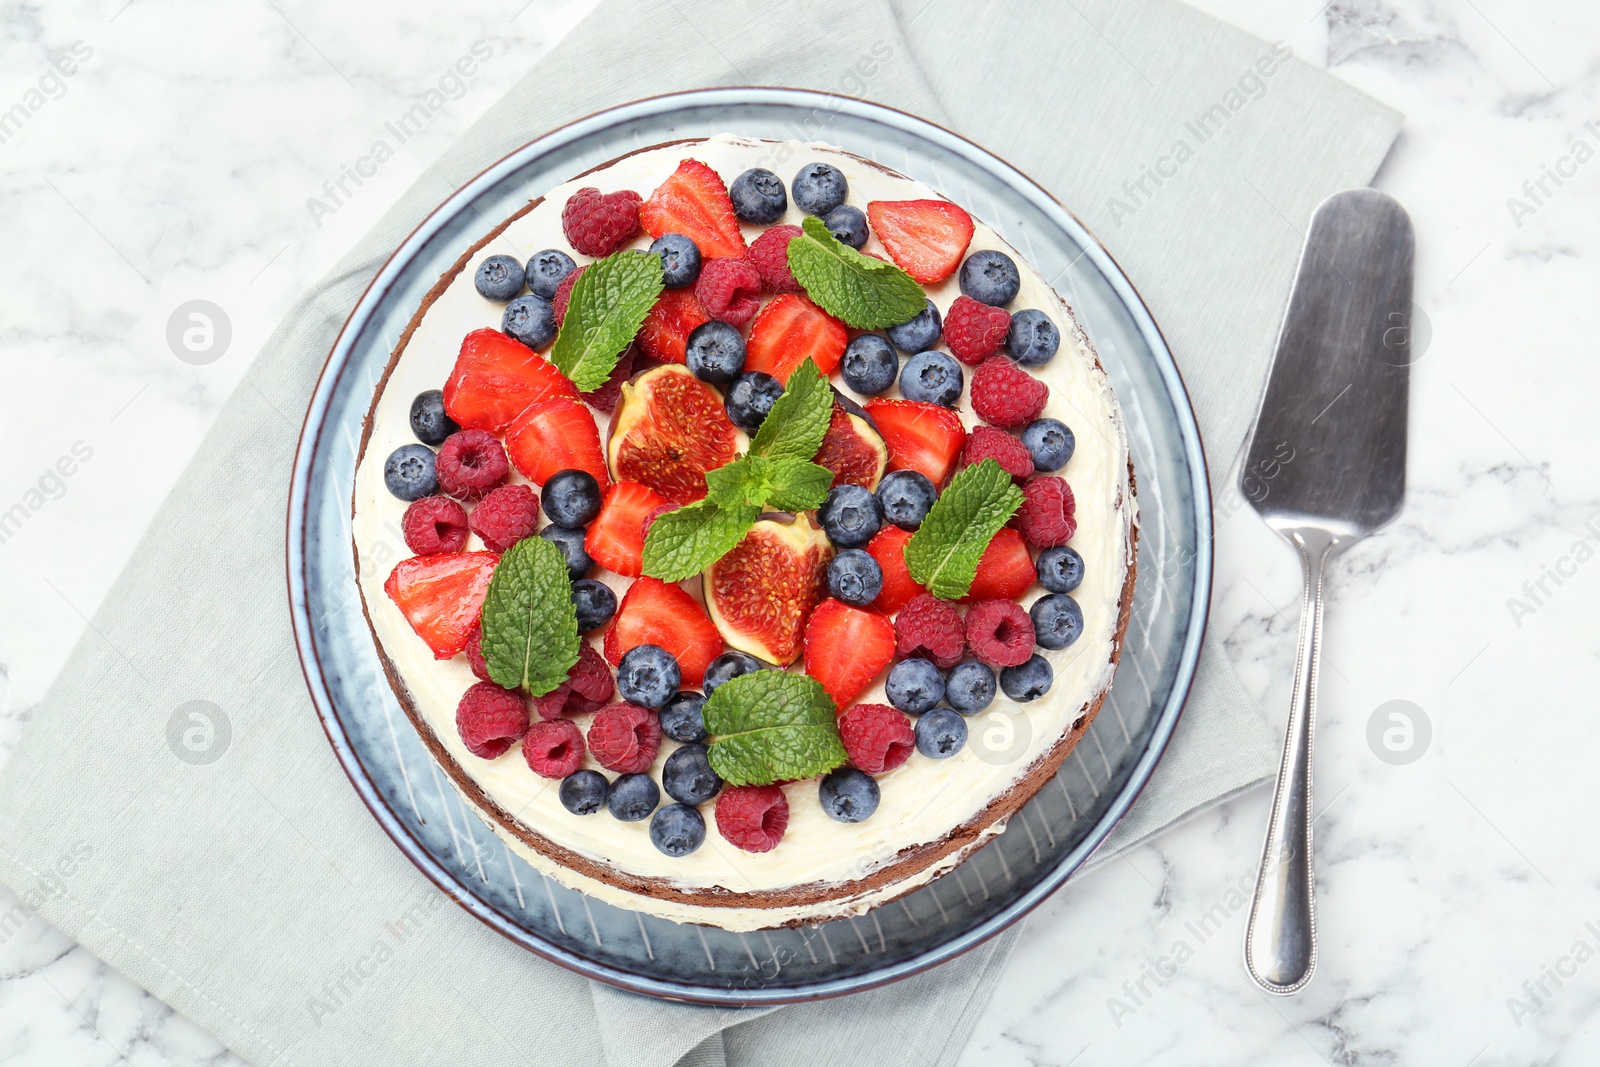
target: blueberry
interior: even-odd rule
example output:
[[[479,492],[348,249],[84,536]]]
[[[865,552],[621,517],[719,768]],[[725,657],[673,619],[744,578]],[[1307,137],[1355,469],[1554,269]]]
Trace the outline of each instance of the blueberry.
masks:
[[[567,810],[576,815],[586,815],[593,814],[605,806],[611,788],[605,776],[594,770],[581,769],[563,779],[559,788],[559,799]]]
[[[831,488],[816,515],[830,541],[839,548],[856,548],[868,543],[882,526],[882,511],[877,497],[863,487],[848,482]]]
[[[1035,629],[1037,645],[1047,649],[1058,650],[1072,645],[1081,635],[1083,628],[1083,615],[1080,607],[1072,596],[1061,593],[1051,593],[1039,598],[1028,610]]]
[[[704,741],[709,735],[704,726],[702,711],[706,697],[700,693],[685,690],[675,694],[660,711],[659,719],[663,734],[667,737],[680,742],[687,743]]]
[[[548,300],[537,295],[525,294],[508,303],[502,319],[502,331],[531,348],[538,350],[548,347],[554,340],[558,331],[553,304]]]
[[[887,328],[886,333],[889,339],[902,353],[913,354],[927,350],[939,341],[942,335],[942,317],[937,307],[931,299],[926,301],[925,308],[909,321]]]
[[[1024,309],[1013,314],[1005,343],[1008,351],[1015,361],[1025,366],[1039,366],[1049,362],[1057,353],[1060,342],[1060,332],[1055,323],[1041,311],[1034,309]]]
[[[479,266],[474,277],[474,284],[479,294],[487,299],[498,302],[507,302],[522,292],[525,280],[525,272],[521,263],[508,255],[495,255],[487,258]]]
[[[384,471],[386,487],[397,498],[407,501],[414,501],[436,493],[439,489],[436,471],[436,454],[423,444],[407,444],[396,449],[386,460]]]
[[[716,688],[732,679],[767,667],[768,665],[755,657],[741,651],[729,651],[718,656],[708,666],[704,675],[702,688],[706,696],[710,697]]]
[[[819,801],[824,811],[835,820],[846,823],[858,823],[871,816],[879,805],[880,791],[878,784],[871,776],[853,766],[843,766],[831,772],[823,778],[819,786]]]
[[[908,530],[916,530],[926,517],[938,494],[933,484],[925,475],[913,470],[901,470],[889,473],[880,482],[876,495],[885,519],[895,525]]]
[[[871,604],[882,591],[883,573],[880,565],[873,556],[860,548],[851,548],[837,554],[828,566],[826,578],[830,595],[851,606],[865,607]]]
[[[697,805],[711,799],[720,791],[724,783],[709,762],[707,746],[699,743],[683,744],[667,758],[663,766],[662,783],[665,792],[676,801],[688,805]]]
[[[970,255],[962,265],[959,272],[959,286],[962,293],[979,302],[998,307],[1005,307],[1015,298],[1020,288],[1020,276],[1017,266],[1010,256],[997,250],[981,250]]]
[[[614,591],[597,579],[581,578],[573,581],[571,595],[576,611],[578,630],[585,633],[598,629],[611,620],[617,609],[618,603]]]
[[[902,370],[900,381],[901,392],[905,399],[948,407],[953,406],[960,396],[964,386],[964,376],[960,365],[949,355],[936,351],[926,351],[910,357]]]
[[[972,714],[982,710],[991,703],[996,693],[997,685],[996,676],[991,668],[978,660],[968,659],[956,664],[949,672],[946,679],[945,701],[953,708],[963,714]]]
[[[535,253],[527,263],[525,271],[527,285],[530,292],[547,300],[553,299],[563,279],[577,267],[574,261],[566,252],[555,249],[546,249]]]
[[[741,221],[759,225],[767,225],[778,221],[787,210],[788,200],[782,180],[772,171],[761,168],[754,168],[741,173],[728,188],[735,214]]]
[[[865,244],[868,237],[868,225],[866,216],[862,210],[853,206],[842,204],[826,214],[823,221],[826,227],[833,236],[843,244],[858,250]]]
[[[847,179],[838,168],[825,163],[815,162],[802,167],[796,174],[791,186],[792,197],[796,207],[809,214],[821,216],[826,215],[845,201],[848,191]]]
[[[1038,581],[1048,590],[1055,593],[1070,593],[1081,585],[1084,575],[1084,560],[1075,550],[1067,546],[1059,546],[1046,549],[1039,555],[1037,562]]]
[[[593,566],[593,561],[586,551],[584,530],[552,524],[540,531],[540,536],[553,543],[561,549],[568,569],[569,577],[575,581],[583,578]]]
[[[612,784],[607,803],[608,810],[617,820],[633,822],[644,820],[656,808],[660,798],[660,789],[648,773],[621,774]]]
[[[566,469],[551,475],[540,491],[542,511],[556,524],[569,527],[585,526],[599,514],[601,503],[601,492],[597,481],[592,474],[582,470]]]
[[[895,381],[899,368],[898,358],[893,349],[880,335],[867,333],[860,335],[850,341],[841,360],[840,368],[843,381],[855,392],[865,395],[878,395],[890,387]]]
[[[449,417],[444,408],[442,391],[435,389],[419,393],[413,401],[410,410],[410,426],[415,436],[424,444],[438,446],[450,435],[460,430],[459,425]]]
[[[687,855],[700,847],[706,837],[706,828],[704,818],[696,808],[682,804],[672,804],[658,810],[650,821],[649,834],[652,843],[665,855],[675,857]]]
[[[1059,420],[1051,418],[1040,418],[1029,424],[1021,433],[1021,439],[1031,454],[1036,471],[1057,471],[1070,460],[1075,450],[1075,437],[1071,429]]]
[[[698,378],[709,383],[724,384],[735,380],[743,371],[746,355],[746,343],[744,337],[736,327],[719,320],[711,320],[695,328],[686,342],[686,356],[688,369]]]
[[[966,745],[968,731],[965,720],[956,712],[948,708],[936,708],[917,719],[915,727],[915,741],[918,751],[929,758],[940,759],[952,757]]]
[[[641,644],[629,650],[622,656],[617,673],[617,689],[624,700],[648,708],[659,708],[676,693],[681,682],[681,669],[676,659],[662,647],[651,644]]]
[[[783,385],[777,378],[759,371],[741,373],[734,381],[725,398],[725,408],[730,420],[749,433],[754,433],[760,427],[776,400],[783,393]]]
[[[947,683],[943,673],[931,662],[918,656],[899,661],[891,670],[885,684],[886,697],[893,706],[903,711],[920,715],[935,707],[945,696]]]
[[[659,256],[663,265],[665,289],[681,289],[692,285],[698,277],[701,269],[702,257],[697,245],[689,238],[679,233],[666,233],[655,239],[649,247],[649,251]]]
[[[1002,668],[999,678],[1000,687],[1009,698],[1021,702],[1032,701],[1046,693],[1053,683],[1053,671],[1048,661],[1039,654],[1034,654],[1024,664]]]

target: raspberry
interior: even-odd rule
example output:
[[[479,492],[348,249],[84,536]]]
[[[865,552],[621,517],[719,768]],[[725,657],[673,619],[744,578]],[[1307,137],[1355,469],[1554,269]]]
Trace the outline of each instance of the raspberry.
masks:
[[[578,278],[587,268],[587,263],[572,271],[564,277],[560,283],[552,300],[553,311],[559,327],[563,323],[572,290]]]
[[[961,659],[964,649],[964,629],[961,617],[952,606],[926,592],[913,597],[901,610],[894,621],[898,654],[902,657],[924,655],[942,669],[949,669]]]
[[[479,682],[468,688],[458,705],[456,716],[457,728],[463,742],[471,753],[485,759],[493,759],[503,754],[525,734],[530,726],[528,709],[518,694],[489,682]]]
[[[847,709],[839,716],[838,723],[841,739],[852,764],[865,773],[876,775],[894,769],[906,761],[915,745],[915,734],[908,716],[897,709],[884,704],[859,704]]]
[[[780,842],[788,825],[789,810],[784,791],[776,785],[760,786],[731,786],[723,789],[716,801],[714,815],[718,830],[725,839],[744,851],[758,853],[769,851]]]
[[[986,422],[1005,429],[1019,428],[1034,420],[1042,412],[1049,394],[1048,386],[1034,378],[1005,356],[991,356],[978,366],[971,377],[971,400],[974,411]]]
[[[630,703],[617,703],[607,706],[596,713],[588,731],[588,745],[597,760],[604,768],[621,773],[642,773],[649,769],[658,751],[662,736],[656,712]]]
[[[695,295],[707,314],[714,318],[735,326],[743,326],[753,318],[759,308],[762,278],[757,269],[744,259],[720,258],[705,262],[695,286]]]
[[[564,683],[548,693],[532,699],[532,709],[541,719],[552,720],[560,717],[568,708],[569,703],[575,698],[569,686]]]
[[[495,552],[505,552],[515,543],[536,532],[540,510],[538,497],[527,484],[517,484],[499,487],[488,494],[472,513],[469,519],[470,529],[482,539],[486,547]]]
[[[1032,455],[1022,441],[1010,433],[987,426],[976,426],[968,433],[960,455],[959,463],[961,467],[973,465],[986,458],[993,458],[1016,480],[1026,479],[1034,473],[1034,465]]]
[[[1010,323],[1010,315],[1004,309],[987,305],[962,294],[954,300],[943,321],[943,337],[951,352],[962,362],[970,366],[976,366],[995,354],[1006,337]]]
[[[571,720],[557,719],[537,722],[530,726],[523,740],[523,755],[529,767],[536,773],[546,778],[561,779],[575,772],[581,765],[586,750],[582,731]]]
[[[509,471],[509,464],[504,448],[494,434],[482,429],[466,429],[452,434],[441,445],[436,461],[437,478],[444,493],[462,500],[476,501],[504,481]]]
[[[638,352],[636,345],[630,343],[620,356],[616,365],[606,382],[593,391],[582,393],[583,400],[590,406],[608,415],[613,412],[620,400],[621,386],[633,376],[634,365]]]
[[[804,232],[800,227],[791,225],[777,225],[766,230],[750,244],[746,259],[758,270],[763,288],[771,292],[796,292],[802,289],[788,265],[787,250],[790,240]]]
[[[443,496],[434,495],[417,500],[408,507],[402,519],[402,531],[406,545],[417,555],[461,552],[465,547],[468,533],[467,514],[460,504]]]
[[[576,697],[593,705],[585,710],[593,711],[610,701],[616,690],[611,670],[600,651],[587,642],[582,642],[578,663],[573,668],[566,683]]]
[[[1069,484],[1062,478],[1055,476],[1044,476],[1033,480],[1023,486],[1024,500],[1014,520],[1014,524],[1029,544],[1042,549],[1066,544],[1075,533],[1075,500]]]
[[[628,189],[604,195],[595,187],[585,187],[572,194],[563,208],[562,223],[564,234],[574,249],[581,253],[598,258],[607,256],[640,231],[639,210],[642,198],[636,193]]]
[[[1000,667],[1020,666],[1031,658],[1035,641],[1035,630],[1028,612],[1014,601],[995,599],[977,602],[968,609],[966,620],[966,637],[974,655],[993,666]]]
[[[474,629],[469,637],[465,650],[469,666],[474,676],[483,681],[491,681],[482,649],[482,634],[481,625]]]

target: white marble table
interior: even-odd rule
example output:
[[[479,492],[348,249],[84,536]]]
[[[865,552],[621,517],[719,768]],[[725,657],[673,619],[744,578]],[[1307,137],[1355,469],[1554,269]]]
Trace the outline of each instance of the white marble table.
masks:
[[[1600,1050],[1600,850],[1588,822],[1600,795],[1587,752],[1600,680],[1600,566],[1600,467],[1591,460],[1600,368],[1594,352],[1600,197],[1600,12],[1588,0],[1290,0],[1200,0],[1198,6],[1294,51],[1408,113],[1408,126],[1376,181],[1411,209],[1418,232],[1416,298],[1433,331],[1413,378],[1411,492],[1402,518],[1333,568],[1317,765],[1321,965],[1313,986],[1290,1001],[1264,998],[1243,977],[1239,943],[1268,800],[1261,790],[1220,807],[1058,893],[1036,913],[961,1061],[972,1064],[1428,1064],[1595,1063]],[[322,274],[415,176],[589,8],[588,0],[470,5],[429,0],[350,5],[74,0],[0,10],[0,111],[24,103],[21,128],[0,125],[0,390],[7,418],[0,488],[0,603],[0,756],[2,760],[254,351],[300,289]],[[0,1062],[31,1065],[239,1063],[215,1041],[36,919],[0,942]],[[1247,510],[1221,519],[1214,619],[1247,686],[1277,722],[1285,706],[1300,591],[1291,556]],[[327,213],[307,210],[398,114],[483,40],[489,57],[447,90],[426,126]],[[165,340],[169,313],[189,299],[215,299],[233,314],[231,354],[205,367],[175,360]],[[1378,758],[1368,722],[1390,700],[1412,701],[1432,726],[1406,764]]]

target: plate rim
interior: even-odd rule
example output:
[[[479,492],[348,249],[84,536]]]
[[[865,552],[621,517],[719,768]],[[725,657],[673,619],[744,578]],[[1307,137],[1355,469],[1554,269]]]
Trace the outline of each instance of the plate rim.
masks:
[[[592,112],[541,133],[484,167],[423,217],[379,267],[347,315],[318,374],[296,444],[285,522],[285,573],[297,656],[317,717],[342,770],[376,822],[419,871],[465,911],[508,940],[563,968],[629,991],[681,1002],[728,1007],[803,1003],[877,988],[919,974],[981,945],[1021,920],[1065,883],[1097,849],[1136,802],[1168,746],[1192,690],[1206,630],[1213,581],[1214,553],[1209,471],[1202,436],[1186,384],[1154,315],[1112,254],[1078,216],[1025,173],[994,152],[930,120],[895,107],[819,90],[769,86],[722,86],[651,95]],[[623,122],[718,104],[767,104],[816,107],[882,123],[933,142],[992,171],[1075,237],[1136,322],[1171,398],[1186,456],[1196,517],[1195,588],[1177,671],[1146,746],[1125,785],[1088,834],[1037,883],[983,923],[901,961],[846,978],[757,989],[716,989],[635,974],[573,953],[513,923],[469,890],[418,841],[378,794],[369,772],[340,723],[312,633],[304,538],[312,463],[325,425],[329,402],[347,367],[354,340],[404,268],[430,238],[477,196],[539,155]]]

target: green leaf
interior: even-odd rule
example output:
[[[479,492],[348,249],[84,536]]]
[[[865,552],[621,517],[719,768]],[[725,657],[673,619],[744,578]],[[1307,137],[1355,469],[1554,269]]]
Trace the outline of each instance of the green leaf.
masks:
[[[533,696],[542,696],[564,683],[579,657],[579,635],[570,579],[562,552],[552,543],[540,537],[528,537],[516,543],[503,555],[492,576],[482,609],[482,647],[490,679],[507,689],[524,689]]]
[[[979,562],[988,544],[1023,503],[1023,492],[1013,484],[1010,474],[991,458],[959,471],[936,500],[926,518],[904,548],[904,558],[912,578],[941,599],[954,600],[966,595],[972,585]]]
[[[761,506],[765,503],[771,461],[763,457],[745,456],[707,472],[705,476],[708,489],[707,499],[725,508],[746,504]]]
[[[664,581],[681,581],[702,571],[737,545],[749,530],[761,512],[760,505],[739,503],[724,508],[709,498],[663,514],[652,523],[643,548],[643,573]]]
[[[787,256],[790,269],[812,300],[829,313],[856,328],[875,329],[905,323],[926,308],[926,296],[921,286],[896,264],[862,254],[834,238],[820,218],[808,217],[802,223],[803,234],[789,241]]]
[[[808,358],[792,372],[784,392],[778,397],[751,444],[751,455],[776,458],[788,456],[809,460],[816,454],[821,445],[831,419],[834,399],[831,387],[814,362]]]
[[[767,785],[779,781],[809,778],[831,770],[847,760],[837,727],[834,702],[816,679],[804,674],[775,670],[761,670],[737,677],[719,686],[703,707],[704,724],[711,735],[709,758],[713,769],[730,785]]]
[[[563,325],[550,352],[550,360],[583,392],[599,388],[609,378],[621,354],[634,337],[664,288],[661,257],[643,251],[626,249],[589,265],[573,285]]]
[[[771,471],[765,505],[777,511],[798,512],[815,509],[821,506],[832,484],[834,473],[827,468],[805,459],[787,457],[783,459],[771,461]]]

